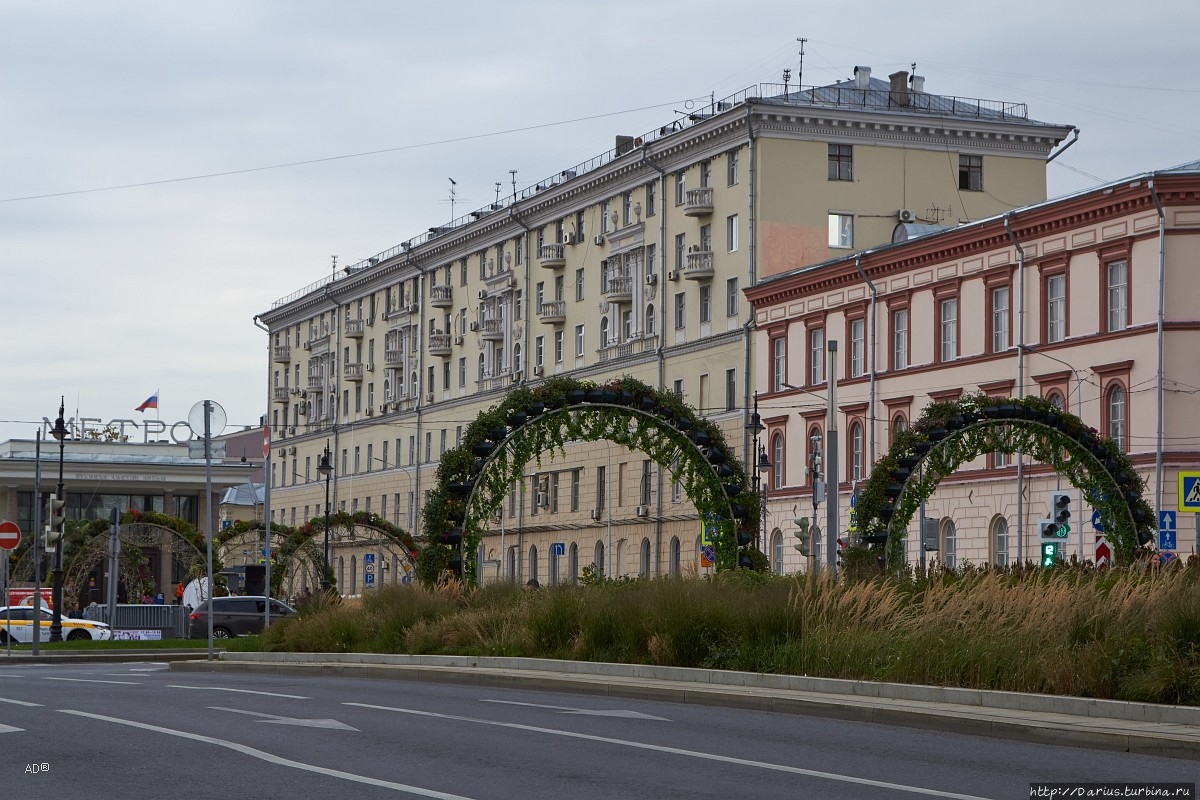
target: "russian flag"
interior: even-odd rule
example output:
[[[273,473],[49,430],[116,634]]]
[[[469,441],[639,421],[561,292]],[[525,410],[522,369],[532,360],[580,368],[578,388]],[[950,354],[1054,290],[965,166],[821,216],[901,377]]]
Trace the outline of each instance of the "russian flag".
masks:
[[[143,412],[148,409],[158,409],[158,390],[157,390],[141,404],[134,411]]]

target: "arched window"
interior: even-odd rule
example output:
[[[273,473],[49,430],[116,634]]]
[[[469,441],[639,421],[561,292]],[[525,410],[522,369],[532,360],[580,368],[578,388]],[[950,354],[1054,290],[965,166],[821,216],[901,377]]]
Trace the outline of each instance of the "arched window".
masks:
[[[991,528],[991,537],[993,548],[993,556],[992,563],[996,566],[1007,566],[1009,562],[1009,538],[1007,521],[1002,517],[997,517],[993,522]]]
[[[655,309],[653,304],[648,304],[646,308],[645,327],[648,336],[653,336],[655,333],[656,318],[655,317]]]
[[[1124,387],[1119,384],[1114,383],[1107,393],[1106,406],[1108,435],[1122,452],[1127,449],[1126,436],[1126,393]]]
[[[384,397],[385,402],[392,400],[391,379],[386,377],[383,383]]]
[[[577,543],[571,542],[568,553],[568,571],[567,582],[573,585],[577,583],[579,575],[579,551]]]
[[[508,548],[507,559],[508,559],[507,574],[510,581],[515,581],[517,577],[518,559],[518,550],[515,545]]]
[[[623,572],[622,562],[624,546],[624,540],[618,540],[616,544],[614,553],[612,554],[611,577],[616,578],[621,576]]]
[[[349,594],[353,595],[357,594],[357,558],[353,554],[350,561],[350,571]]]
[[[679,578],[681,573],[680,556],[680,541],[677,536],[673,536],[669,545],[669,575],[674,578]]]
[[[536,545],[531,545],[528,554],[528,576],[527,580],[537,580],[539,570],[538,563],[538,553]]]
[[[552,546],[548,556],[548,570],[547,583],[552,586],[557,585],[559,581],[560,563],[560,556]]]
[[[1062,394],[1056,391],[1053,391],[1048,394],[1046,398],[1054,407],[1060,411],[1065,410],[1065,403]]]
[[[645,578],[650,577],[650,560],[651,550],[649,538],[643,538],[640,548],[640,561],[639,576]]]
[[[942,522],[941,531],[941,543],[942,563],[948,569],[954,569],[956,566],[956,527],[953,520],[947,519]]]
[[[603,316],[600,321],[600,346],[602,349],[608,347],[609,341],[609,320],[607,316]]]
[[[783,487],[784,483],[785,466],[784,461],[784,436],[780,433],[776,433],[772,438],[772,452],[771,456],[772,464],[772,488],[779,489]]]
[[[336,578],[337,582],[337,590],[340,594],[345,585],[344,576],[344,558],[339,556],[337,563],[337,574]]]
[[[779,529],[775,529],[771,534],[770,543],[770,551],[772,554],[772,571],[776,574],[782,575],[784,571],[783,558],[784,554],[782,533]]]
[[[602,541],[597,541],[594,550],[594,556],[593,565],[598,575],[602,577],[606,575],[605,546]]]
[[[890,429],[891,435],[891,442],[894,443],[897,436],[901,433],[907,430],[907,418],[902,414],[898,414],[893,417]]]
[[[400,564],[398,555],[393,554],[391,558],[391,576],[393,585],[397,584],[400,580]]]
[[[857,481],[861,481],[863,477],[864,445],[863,436],[863,426],[855,421],[850,427],[850,479]]]

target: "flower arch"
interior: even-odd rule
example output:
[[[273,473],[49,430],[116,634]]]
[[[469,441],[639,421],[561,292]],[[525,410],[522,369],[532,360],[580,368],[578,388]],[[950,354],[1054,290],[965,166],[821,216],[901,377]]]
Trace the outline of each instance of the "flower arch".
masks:
[[[1082,490],[1098,513],[1116,558],[1131,562],[1137,550],[1152,541],[1153,512],[1144,498],[1144,480],[1137,474],[1129,457],[1111,440],[1103,437],[1072,414],[1041,397],[994,398],[975,393],[957,401],[930,404],[909,429],[896,433],[890,451],[876,464],[857,502],[856,513],[864,544],[885,547],[888,560],[900,560],[907,527],[919,504],[933,494],[939,482],[962,464],[986,453],[1026,453],[1051,466],[1074,486]]]
[[[758,528],[758,503],[741,462],[730,451],[718,426],[695,412],[673,393],[660,392],[628,376],[602,385],[565,377],[552,378],[534,388],[522,387],[508,394],[504,401],[479,415],[464,433],[462,445],[445,453],[440,460],[435,488],[430,491],[421,516],[425,543],[418,560],[418,577],[432,583],[445,571],[455,554],[441,541],[453,534],[461,534],[465,553],[474,553],[484,533],[480,524],[501,506],[511,486],[521,478],[525,464],[547,451],[564,453],[567,442],[608,440],[644,452],[661,467],[673,468],[674,476],[702,517],[717,521],[716,568],[729,569],[748,563],[750,544],[744,544]],[[476,583],[475,564],[469,557],[462,566],[467,583]]]

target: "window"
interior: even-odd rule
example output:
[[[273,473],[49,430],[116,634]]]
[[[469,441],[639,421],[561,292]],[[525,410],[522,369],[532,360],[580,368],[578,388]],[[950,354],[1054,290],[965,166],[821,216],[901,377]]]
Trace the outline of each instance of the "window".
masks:
[[[726,310],[727,316],[736,316],[738,312],[738,300],[739,296],[738,287],[738,279],[734,277],[726,280]]]
[[[555,332],[554,337],[554,349],[555,363],[562,364],[564,359],[564,332],[560,330]]]
[[[908,339],[908,309],[901,309],[894,312],[892,316],[892,366],[893,370],[905,369],[908,365],[908,352],[909,348]]]
[[[777,433],[772,437],[771,456],[771,485],[773,489],[781,489],[784,485],[785,464],[784,459],[785,450],[784,445],[784,438],[781,433]]]
[[[584,274],[584,270],[581,268],[576,270],[575,277],[575,299],[577,302],[584,300],[584,289],[585,283]]]
[[[828,149],[828,181],[853,181],[853,145],[841,145],[829,144]]]
[[[850,433],[850,463],[849,478],[854,481],[859,481],[863,480],[864,442],[863,426],[855,421],[851,426]]]
[[[1046,299],[1047,323],[1046,332],[1047,342],[1059,342],[1064,340],[1066,336],[1066,313],[1065,305],[1066,301],[1065,284],[1066,278],[1064,274],[1049,276],[1046,281]]]
[[[639,576],[645,578],[650,577],[650,564],[651,548],[649,539],[644,537],[641,543],[640,550],[640,559]]]
[[[609,343],[609,320],[607,316],[601,318],[600,323],[600,348],[603,349],[608,347]]]
[[[708,188],[711,184],[711,161],[705,160],[700,163],[700,188]]]
[[[600,464],[597,468],[596,499],[596,508],[601,510],[605,508],[606,502],[606,467]]]
[[[992,289],[991,294],[991,352],[998,353],[1006,351],[1009,346],[1009,288],[1005,286]]]
[[[1009,551],[1009,538],[1007,521],[1003,518],[997,518],[993,523],[992,528],[993,554],[993,564],[996,566],[1007,566],[1009,562],[1008,549]]]
[[[582,357],[585,353],[585,330],[584,325],[577,325],[575,329],[575,353],[576,357]]]
[[[847,248],[853,247],[853,214],[832,213],[828,214],[828,247]]]
[[[646,332],[647,336],[652,337],[655,335],[656,325],[655,309],[653,304],[648,304],[646,308],[645,323]]]
[[[685,173],[681,171],[675,174],[675,205],[682,205],[686,200],[686,178]]]
[[[901,433],[907,430],[907,419],[901,414],[894,417],[891,426],[891,442],[894,443],[897,436]]]
[[[702,284],[699,288],[699,311],[700,323],[705,324],[711,322],[711,286],[708,284]]]
[[[725,411],[734,411],[736,408],[736,393],[737,389],[736,378],[736,369],[727,369],[725,382],[726,398]]]
[[[849,328],[850,347],[849,358],[849,376],[853,378],[862,376],[865,372],[865,319],[859,318],[850,321]]]
[[[940,361],[944,362],[953,361],[957,356],[957,298],[950,298],[941,301],[939,305],[940,313],[939,346]]]
[[[730,187],[738,183],[739,175],[738,177],[739,155],[737,150],[727,153],[727,182]]]
[[[1124,388],[1119,384],[1113,384],[1106,396],[1107,428],[1109,437],[1122,451],[1126,450],[1126,394]]]
[[[683,329],[686,324],[686,297],[685,293],[681,292],[674,295],[674,327],[678,330]]]
[[[776,392],[784,390],[787,377],[787,360],[786,337],[780,336],[771,339],[772,367],[772,380],[771,391]]]
[[[809,385],[817,385],[823,383],[825,379],[824,364],[824,331],[820,328],[815,328],[809,332],[810,365],[809,374]]]
[[[627,226],[633,224],[633,197],[632,192],[626,192],[622,197],[622,217],[623,225]]]
[[[728,252],[735,252],[738,248],[738,215],[727,216],[727,223],[726,227],[727,233],[727,248]]]
[[[646,197],[646,216],[649,217],[656,215],[656,184],[652,182],[646,185],[645,195]]]
[[[649,506],[651,502],[652,472],[652,462],[649,460],[644,460],[643,462],[640,492],[641,499],[640,504],[645,506]]]
[[[1128,322],[1127,314],[1128,308],[1127,261],[1114,261],[1106,265],[1107,309],[1107,330],[1111,332],[1126,329]]]
[[[467,361],[466,357],[459,357],[459,387],[466,387],[467,371],[467,366],[466,368]]]
[[[600,233],[606,233],[609,229],[609,204],[607,200],[601,202],[600,207]]]
[[[705,224],[700,227],[700,251],[708,253],[712,251],[712,228],[711,224]]]
[[[676,234],[675,241],[675,271],[682,271],[684,267],[686,258],[686,234]]]
[[[943,523],[942,530],[942,540],[941,544],[943,565],[948,569],[954,569],[956,566],[956,528],[953,520],[947,520]]]
[[[536,367],[543,367],[544,363],[544,353],[545,345],[544,336],[538,336],[535,340],[535,351],[534,362]]]
[[[959,189],[965,191],[983,191],[983,161],[981,156],[975,156],[959,155]]]

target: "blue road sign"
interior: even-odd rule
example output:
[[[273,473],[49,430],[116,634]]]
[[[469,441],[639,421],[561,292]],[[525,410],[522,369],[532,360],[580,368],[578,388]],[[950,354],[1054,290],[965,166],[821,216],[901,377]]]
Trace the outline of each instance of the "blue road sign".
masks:
[[[703,548],[702,553],[703,557],[709,562],[715,562],[715,550],[713,546],[707,546]]]
[[[376,559],[375,554],[373,553],[368,553],[364,555],[364,564],[374,564]]]
[[[1176,512],[1168,510],[1160,510],[1159,527],[1160,530],[1176,530]]]
[[[552,554],[557,556],[561,556],[565,555],[566,550],[564,542],[552,542]]]
[[[1160,530],[1158,533],[1158,548],[1161,550],[1172,550],[1176,549],[1176,530]]]
[[[1091,523],[1095,531],[1102,533],[1104,531],[1099,510],[1094,510],[1091,519]]]
[[[364,574],[364,585],[373,585],[375,581],[375,577],[374,573],[369,572]]]
[[[852,509],[856,507],[858,496],[856,490],[850,496],[849,501],[849,505]]]

